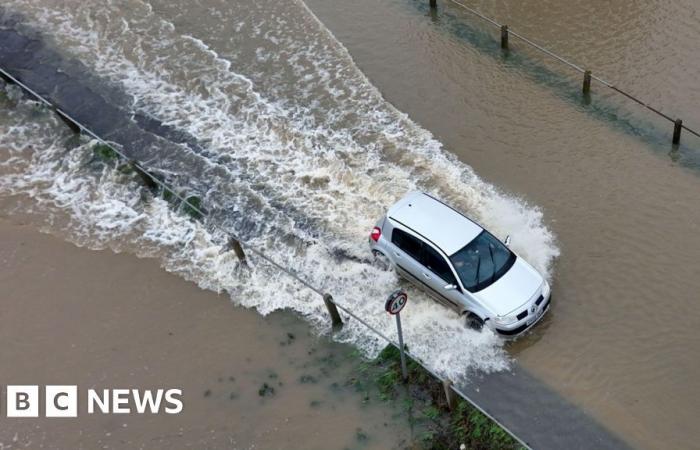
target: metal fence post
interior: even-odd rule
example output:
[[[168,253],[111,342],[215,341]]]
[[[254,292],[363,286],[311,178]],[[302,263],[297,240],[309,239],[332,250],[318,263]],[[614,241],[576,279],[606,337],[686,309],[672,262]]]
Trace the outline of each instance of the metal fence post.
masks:
[[[331,317],[332,322],[332,326],[335,330],[335,328],[342,327],[343,323],[337,308],[335,304],[331,295],[327,293],[323,295],[323,300],[326,307]]]
[[[682,126],[683,121],[680,119],[676,119],[674,123],[674,128],[672,142],[673,144],[677,145],[681,142],[680,141]]]
[[[405,383],[408,379],[408,374],[405,353],[403,340],[403,336],[400,317],[400,312],[395,315],[396,319],[397,330],[398,336],[400,355],[400,359],[402,372],[402,378]]]
[[[508,26],[506,25],[502,25],[501,28],[501,48],[505,50],[509,49],[509,37]]]

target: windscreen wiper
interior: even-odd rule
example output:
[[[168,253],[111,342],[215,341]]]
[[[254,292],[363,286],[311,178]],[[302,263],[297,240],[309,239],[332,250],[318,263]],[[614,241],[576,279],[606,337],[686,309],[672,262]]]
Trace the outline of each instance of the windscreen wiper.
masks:
[[[491,260],[492,264],[492,273],[491,282],[492,284],[495,280],[495,278],[496,268],[491,244],[488,244],[488,247]]]
[[[479,253],[477,252],[478,259],[475,277],[475,286],[478,286],[479,282],[479,275],[481,262],[481,258]]]

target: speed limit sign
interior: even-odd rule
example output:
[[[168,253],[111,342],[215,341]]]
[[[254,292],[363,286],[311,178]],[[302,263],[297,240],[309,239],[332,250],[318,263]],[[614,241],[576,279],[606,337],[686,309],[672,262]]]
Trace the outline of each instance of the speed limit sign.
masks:
[[[385,309],[389,314],[395,315],[399,313],[407,303],[407,295],[403,290],[398,289],[390,294],[385,304]]]

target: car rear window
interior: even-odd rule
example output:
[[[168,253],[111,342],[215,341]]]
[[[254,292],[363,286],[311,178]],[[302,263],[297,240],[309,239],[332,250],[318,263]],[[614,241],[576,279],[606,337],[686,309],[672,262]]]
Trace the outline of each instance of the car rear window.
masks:
[[[416,260],[420,260],[422,248],[422,242],[418,239],[407,233],[395,227],[392,233],[392,243],[411,256]]]

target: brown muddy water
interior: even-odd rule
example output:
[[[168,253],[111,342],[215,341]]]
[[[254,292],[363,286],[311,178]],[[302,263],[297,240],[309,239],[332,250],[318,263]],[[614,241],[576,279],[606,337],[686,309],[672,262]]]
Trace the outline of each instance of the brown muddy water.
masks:
[[[405,448],[414,437],[399,397],[396,403],[381,402],[374,394],[359,393],[349,381],[357,374],[358,357],[352,347],[331,342],[310,332],[307,323],[290,313],[279,312],[263,317],[251,310],[231,307],[227,299],[163,271],[154,261],[126,255],[82,249],[26,226],[0,221],[0,282],[3,287],[0,321],[1,357],[0,376],[4,384],[79,385],[79,419],[4,419],[0,425],[0,448],[15,448],[166,448],[272,448],[324,449],[331,448]],[[179,414],[87,415],[85,395],[88,388],[183,389],[183,413]],[[262,397],[259,392],[263,385],[270,386]]]
[[[553,281],[554,303],[550,314],[532,334],[505,348],[497,338],[464,330],[461,323],[415,291],[405,317],[408,344],[432,369],[456,379],[474,370],[505,370],[511,357],[636,446],[647,448],[695,448],[700,437],[694,423],[700,393],[698,273],[700,215],[699,141],[685,134],[680,148],[671,147],[669,126],[595,85],[590,104],[579,99],[579,79],[513,41],[509,56],[499,52],[494,31],[445,1],[433,15],[424,2],[352,0],[289,2],[159,1],[51,2],[12,0],[6,6],[68,56],[82,59],[88,71],[122,93],[111,98],[120,108],[153,118],[193,136],[205,151],[185,149],[159,161],[161,169],[183,185],[196,187],[221,221],[308,277],[376,326],[392,330],[380,302],[397,284],[391,274],[379,273],[364,259],[366,234],[386,206],[410,189],[426,189],[462,208],[498,234],[513,236],[513,248]],[[90,248],[108,248],[159,258],[163,267],[212,290],[229,292],[234,303],[266,314],[285,307],[301,313],[316,331],[328,331],[323,309],[318,300],[258,264],[250,274],[241,274],[230,259],[220,256],[215,232],[180,219],[157,202],[142,204],[134,188],[91,166],[87,144],[70,144],[60,125],[10,95],[0,121],[5,152],[0,168],[2,193],[20,198],[16,210]],[[580,63],[693,126],[699,124],[697,75],[700,63],[698,5],[692,2],[519,2],[501,1],[469,4]],[[372,356],[381,343],[354,323],[337,338]]]

